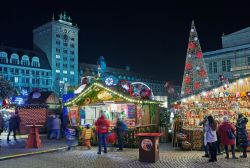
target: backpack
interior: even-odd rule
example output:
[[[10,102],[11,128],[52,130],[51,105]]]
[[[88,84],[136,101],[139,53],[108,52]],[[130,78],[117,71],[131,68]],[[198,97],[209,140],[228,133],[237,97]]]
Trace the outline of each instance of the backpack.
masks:
[[[231,129],[229,129],[228,132],[228,138],[231,139],[235,139],[235,136]]]
[[[121,127],[123,131],[127,132],[128,130],[128,129],[127,125],[123,122],[121,122]]]

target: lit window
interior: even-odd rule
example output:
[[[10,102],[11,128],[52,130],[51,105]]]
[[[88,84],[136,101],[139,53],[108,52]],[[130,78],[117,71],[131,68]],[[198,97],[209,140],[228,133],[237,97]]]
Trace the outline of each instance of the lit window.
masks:
[[[70,74],[73,75],[74,75],[74,71],[70,71]]]
[[[62,84],[65,82],[60,80],[60,82],[58,83]]]
[[[14,82],[17,83],[18,83],[18,77],[14,77]]]
[[[56,55],[56,58],[59,59],[60,59],[60,55]]]
[[[63,73],[66,74],[67,74],[67,70],[63,70]]]
[[[60,73],[60,70],[56,70],[56,73]]]
[[[67,82],[67,78],[63,78],[63,81]]]

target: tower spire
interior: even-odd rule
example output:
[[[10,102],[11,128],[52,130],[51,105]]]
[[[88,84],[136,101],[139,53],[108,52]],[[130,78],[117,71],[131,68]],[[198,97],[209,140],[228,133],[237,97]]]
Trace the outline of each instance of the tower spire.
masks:
[[[54,17],[54,13],[53,11],[52,20],[53,22],[55,18]]]

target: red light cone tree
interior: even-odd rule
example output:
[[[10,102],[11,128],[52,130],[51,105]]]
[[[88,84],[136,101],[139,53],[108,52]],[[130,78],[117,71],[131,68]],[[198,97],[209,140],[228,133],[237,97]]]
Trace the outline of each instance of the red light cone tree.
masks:
[[[189,95],[194,94],[210,86],[210,84],[203,56],[200,44],[198,38],[198,37],[194,23],[194,21],[192,21],[192,22],[189,39],[186,58],[185,67],[183,78],[181,93],[181,96],[184,97]]]

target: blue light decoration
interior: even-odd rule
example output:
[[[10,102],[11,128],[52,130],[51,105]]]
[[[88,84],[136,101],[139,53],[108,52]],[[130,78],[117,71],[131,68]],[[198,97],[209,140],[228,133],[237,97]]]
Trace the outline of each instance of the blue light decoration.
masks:
[[[113,75],[106,75],[108,76],[104,76],[102,79],[103,82],[108,86],[114,86],[118,84],[118,78]]]
[[[10,100],[12,100],[11,103],[11,104],[15,104],[20,105],[24,104],[24,100],[23,97],[17,96],[18,97],[14,97]]]

